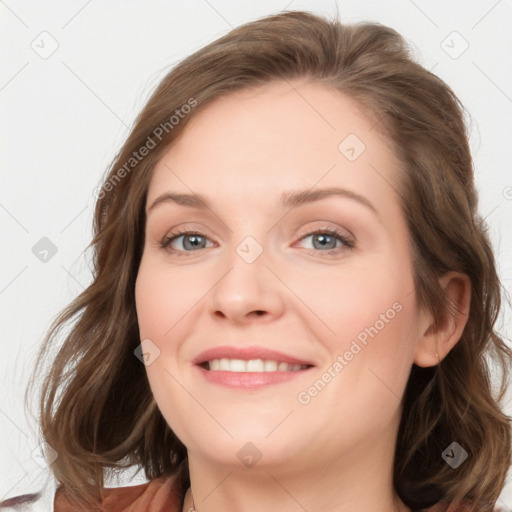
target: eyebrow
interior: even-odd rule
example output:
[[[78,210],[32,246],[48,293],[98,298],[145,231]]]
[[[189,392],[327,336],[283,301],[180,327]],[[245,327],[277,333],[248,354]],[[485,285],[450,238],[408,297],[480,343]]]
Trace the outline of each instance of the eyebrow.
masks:
[[[350,190],[338,187],[330,187],[319,189],[310,189],[284,192],[281,196],[281,205],[284,207],[293,208],[305,204],[336,196],[354,200],[365,206],[378,216],[378,211],[368,199]],[[148,209],[148,211],[154,208],[161,203],[172,203],[188,207],[204,210],[211,209],[209,201],[203,196],[199,194],[188,194],[172,192],[166,192],[156,198]]]

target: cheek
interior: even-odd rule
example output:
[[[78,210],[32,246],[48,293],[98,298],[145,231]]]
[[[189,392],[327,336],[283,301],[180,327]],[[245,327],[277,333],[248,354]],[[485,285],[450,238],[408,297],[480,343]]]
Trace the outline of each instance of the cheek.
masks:
[[[135,290],[136,307],[140,334],[141,338],[160,339],[171,326],[168,312],[173,311],[177,301],[176,294],[172,290],[165,286],[165,280],[159,279],[155,272],[149,270],[147,265],[141,264],[137,278]]]
[[[372,276],[364,274],[369,281],[362,284],[355,273],[345,279],[343,289],[329,293],[323,309],[316,312],[335,334],[330,333],[327,329],[317,330],[317,334],[323,333],[320,340],[330,353],[319,380],[312,379],[308,387],[303,388],[297,398],[301,404],[307,404],[303,412],[324,422],[332,421],[348,439],[356,432],[363,436],[371,436],[377,431],[384,429],[399,416],[401,399],[410,373],[414,350],[414,331],[416,314],[414,294],[408,288],[382,274]],[[311,291],[310,300],[319,303],[318,297],[323,293],[319,282]],[[351,419],[350,425],[345,423],[348,414]]]
[[[193,308],[205,291],[200,288],[205,279],[198,279],[197,273],[182,268],[172,269],[157,261],[143,258],[138,273],[135,290],[136,307],[141,338],[148,338],[162,341],[167,338],[175,328]]]
[[[413,279],[407,265],[398,264],[398,258],[388,258],[373,262],[366,260],[364,264],[344,267],[335,272],[317,273],[315,279],[303,279],[301,284],[297,283],[297,294],[307,298],[307,305],[311,304],[314,315],[309,325],[315,325],[314,333],[327,350],[326,370],[336,376],[329,385],[330,390],[317,401],[320,405],[324,399],[326,403],[339,404],[341,398],[347,409],[358,410],[364,415],[372,408],[387,417],[397,405],[396,397],[403,393],[412,366],[415,341],[415,329],[417,318]],[[347,388],[352,390],[350,396],[345,395]]]
[[[194,294],[190,286],[185,286],[180,272],[171,272],[153,260],[143,257],[136,280],[135,293],[136,307],[141,340],[150,340],[157,348],[157,357],[145,368],[153,395],[158,406],[166,421],[180,439],[187,434],[182,425],[188,425],[194,419],[189,416],[189,398],[178,383],[182,380],[177,364],[180,345],[179,341],[187,321],[183,321]],[[179,416],[173,413],[179,410]]]
[[[296,295],[305,299],[304,303],[310,311],[309,315],[313,321],[309,324],[326,340],[332,349],[340,349],[348,342],[361,334],[360,339],[364,342],[366,328],[375,333],[375,328],[380,332],[395,330],[400,330],[404,320],[411,315],[414,308],[413,280],[408,270],[379,260],[374,263],[366,261],[360,264],[347,265],[336,269],[332,267],[309,272],[305,271],[300,276],[289,273],[285,278],[291,284]]]

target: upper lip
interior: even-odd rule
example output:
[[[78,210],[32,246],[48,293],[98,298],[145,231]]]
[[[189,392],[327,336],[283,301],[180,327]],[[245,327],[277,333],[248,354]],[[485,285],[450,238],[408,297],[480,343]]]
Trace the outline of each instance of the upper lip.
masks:
[[[199,365],[212,360],[226,358],[230,359],[251,360],[255,359],[270,360],[292,364],[309,365],[313,365],[313,363],[269,348],[257,346],[239,347],[223,346],[219,346],[201,352],[192,362]]]

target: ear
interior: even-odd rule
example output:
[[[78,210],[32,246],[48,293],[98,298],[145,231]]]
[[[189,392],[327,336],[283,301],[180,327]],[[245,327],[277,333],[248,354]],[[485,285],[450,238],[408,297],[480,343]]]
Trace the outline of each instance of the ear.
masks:
[[[448,353],[459,340],[463,332],[469,316],[471,293],[471,282],[467,275],[456,272],[448,272],[439,279],[440,285],[443,289],[448,302],[451,306],[442,313],[436,324],[433,313],[429,311],[423,311],[420,315],[420,330],[414,355],[414,363],[419,366],[426,367],[437,365]]]

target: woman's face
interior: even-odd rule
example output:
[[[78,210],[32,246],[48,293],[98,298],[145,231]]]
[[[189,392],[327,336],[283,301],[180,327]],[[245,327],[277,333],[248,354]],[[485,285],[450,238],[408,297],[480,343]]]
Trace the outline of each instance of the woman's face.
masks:
[[[393,453],[401,411],[400,401],[415,357],[415,345],[422,333],[413,282],[408,232],[397,194],[398,163],[386,141],[350,98],[313,82],[274,82],[254,90],[244,90],[218,99],[194,116],[180,138],[155,167],[148,192],[146,238],[136,286],[136,304],[147,373],[154,396],[165,419],[193,456],[217,465],[270,467],[284,463],[298,470],[318,463],[349,464],[363,457],[376,461]]]

